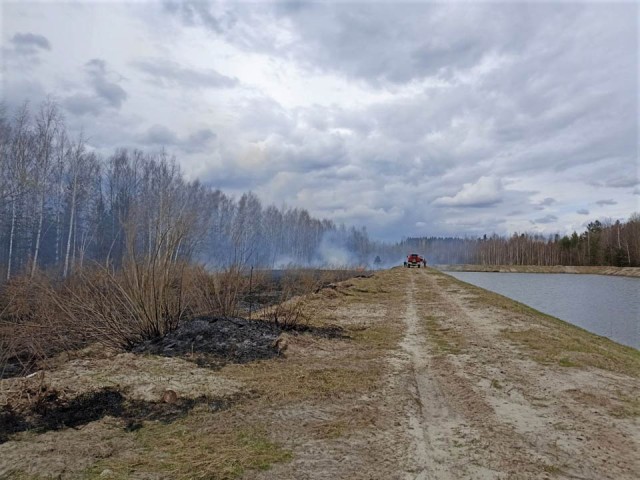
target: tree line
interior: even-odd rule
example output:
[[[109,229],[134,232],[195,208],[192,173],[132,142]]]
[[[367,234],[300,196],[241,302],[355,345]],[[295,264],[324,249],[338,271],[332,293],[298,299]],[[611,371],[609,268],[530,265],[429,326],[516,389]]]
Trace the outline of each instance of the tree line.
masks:
[[[174,262],[195,260],[215,269],[244,264],[267,268],[287,264],[319,265],[333,263],[330,253],[334,247],[350,251],[350,264],[366,264],[372,248],[366,230],[336,224],[331,220],[314,218],[305,209],[268,206],[264,207],[255,193],[245,193],[237,199],[198,181],[187,181],[175,161],[166,151],[146,152],[122,148],[105,158],[93,151],[83,135],[70,136],[58,105],[53,100],[46,100],[33,111],[27,102],[13,116],[4,107],[0,109],[0,266],[4,280],[20,274],[32,275],[41,268],[65,277],[93,262],[117,268],[128,258],[164,258]]]
[[[550,266],[555,265],[640,267],[640,213],[633,213],[627,221],[597,220],[590,222],[582,233],[574,232],[570,235],[562,236],[558,234],[548,236],[528,233],[515,233],[511,236],[485,235],[479,238],[435,237],[408,238],[389,250],[395,255],[412,249],[426,254],[429,263],[434,264],[526,265]]]
[[[235,198],[213,187],[186,180],[175,160],[165,151],[148,152],[123,148],[104,158],[96,153],[82,134],[72,138],[68,133],[60,109],[54,101],[46,100],[33,111],[27,103],[11,116],[5,107],[0,110],[0,281],[25,273],[32,277],[40,268],[66,277],[89,264],[100,264],[118,269],[127,260],[163,258],[165,262],[196,261],[216,270],[234,265],[251,265],[261,268],[283,267],[289,265],[319,266],[374,265],[372,257],[381,256],[380,266],[400,265],[407,254],[413,251],[426,255],[430,264],[589,265],[640,266],[640,214],[633,214],[627,221],[595,220],[583,232],[565,236],[516,233],[509,237],[493,235],[478,238],[436,237],[409,238],[396,243],[371,242],[365,229],[336,225],[332,220],[314,218],[305,209],[265,206],[251,191]]]

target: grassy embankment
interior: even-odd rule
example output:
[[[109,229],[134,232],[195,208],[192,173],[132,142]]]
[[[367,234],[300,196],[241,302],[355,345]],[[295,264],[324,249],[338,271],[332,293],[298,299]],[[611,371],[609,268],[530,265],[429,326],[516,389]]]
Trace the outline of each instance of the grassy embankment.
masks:
[[[442,277],[439,281],[443,286],[447,284],[462,287],[472,295],[469,301],[473,305],[493,308],[501,312],[513,315],[525,321],[529,328],[503,328],[502,336],[527,348],[534,360],[546,364],[556,364],[567,367],[593,367],[636,377],[640,377],[640,351],[634,348],[619,344],[607,338],[593,333],[501,295],[464,282],[442,273],[437,273]]]
[[[449,265],[433,265],[433,268],[441,271],[462,272],[490,272],[513,273],[557,273],[580,274],[590,274],[634,277],[640,277],[640,267],[623,267],[601,266],[563,266],[559,265],[553,266],[519,265],[484,265],[462,264],[451,264]]]

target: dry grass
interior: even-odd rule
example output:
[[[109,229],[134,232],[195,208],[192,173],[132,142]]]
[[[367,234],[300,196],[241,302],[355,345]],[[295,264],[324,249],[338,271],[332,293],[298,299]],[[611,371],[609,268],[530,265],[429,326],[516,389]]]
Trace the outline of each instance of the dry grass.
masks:
[[[252,395],[252,399],[243,405],[212,415],[195,409],[184,419],[170,425],[148,424],[136,434],[136,444],[141,445],[141,450],[127,456],[106,459],[93,466],[90,472],[95,478],[107,467],[117,474],[115,478],[126,478],[132,471],[156,473],[163,478],[198,478],[231,479],[239,477],[249,471],[269,468],[273,463],[289,461],[293,456],[293,452],[279,445],[275,439],[273,428],[291,429],[293,426],[281,425],[268,416],[276,410],[293,411],[301,405],[332,403],[338,399],[343,405],[378,389],[387,367],[383,359],[383,352],[400,338],[396,330],[381,322],[348,330],[351,338],[340,340],[291,335],[294,351],[288,357],[243,364],[227,365],[219,373],[226,378],[241,382]],[[354,404],[354,408],[327,420],[311,422],[306,426],[296,425],[297,433],[310,438],[330,440],[347,436],[355,431],[370,427],[376,419],[372,411]],[[305,300],[310,311],[322,312],[327,299],[319,293]],[[326,326],[325,319],[319,315],[310,319],[315,326]],[[375,282],[369,285],[364,282],[357,287],[362,290],[374,289]],[[356,306],[367,302],[349,297]],[[355,292],[354,295],[370,295],[363,292]],[[271,424],[267,429],[261,421]]]
[[[439,317],[431,315],[426,315],[424,319],[428,335],[426,336],[430,342],[435,348],[437,353],[444,354],[459,354],[462,352],[465,345],[465,340],[463,336],[450,328],[443,326],[440,320],[444,317]]]
[[[544,326],[538,326],[524,330],[505,330],[503,334],[505,338],[525,347],[533,353],[532,358],[537,361],[544,364],[555,364],[566,367],[593,367],[613,372],[626,374],[635,377],[640,377],[640,352],[630,347],[623,346],[609,340],[556,320],[552,327]]]
[[[270,360],[241,365],[229,365],[223,370],[223,374],[229,378],[241,381],[266,401],[272,403],[288,404],[292,402],[320,399],[336,398],[344,395],[364,393],[375,389],[384,367],[381,362],[369,361],[364,366],[360,360],[360,365],[337,361],[328,361],[323,365],[310,365],[308,359],[295,359]]]
[[[531,353],[534,360],[542,364],[581,368],[592,367],[636,377],[640,377],[640,351],[614,342],[604,337],[599,336],[503,296],[463,282],[443,274],[439,274],[438,283],[449,288],[464,286],[465,290],[474,295],[466,301],[472,306],[493,308],[501,312],[507,312],[521,325],[523,321],[529,328],[513,328],[506,323],[502,335],[509,340],[524,347]]]
[[[41,295],[41,291],[50,287],[50,280],[39,273],[31,279],[24,277],[15,278],[0,288],[0,377],[31,372],[40,361],[63,351],[76,348],[84,344],[86,340],[82,332],[70,329],[68,319],[64,317],[50,297]]]
[[[193,412],[186,418],[168,425],[157,422],[145,423],[144,428],[132,433],[136,447],[134,451],[120,451],[106,459],[97,462],[86,471],[83,478],[100,478],[103,471],[109,469],[112,473],[109,478],[126,479],[132,476],[168,479],[205,479],[228,480],[237,478],[250,470],[267,470],[273,463],[290,461],[292,453],[273,442],[270,438],[268,429],[263,425],[243,423],[237,416],[223,413],[214,416],[202,409]]]
[[[640,399],[635,396],[618,391],[614,392],[604,392],[586,391],[578,389],[572,389],[566,391],[572,398],[582,404],[602,409],[613,417],[620,418],[629,418],[640,417]]]
[[[402,295],[391,295],[373,312],[369,304],[379,291],[396,289],[377,278],[359,278],[301,298],[310,326],[328,326],[337,322],[343,324],[349,338],[335,339],[290,333],[291,345],[286,357],[244,364],[229,364],[214,375],[241,384],[248,397],[226,410],[211,412],[206,405],[197,406],[184,417],[170,423],[145,421],[139,431],[125,432],[121,427],[114,430],[113,448],[101,458],[87,457],[90,467],[77,475],[81,478],[98,478],[105,469],[111,470],[113,478],[140,477],[182,479],[192,478],[233,479],[292,459],[297,445],[315,439],[331,441],[370,428],[375,424],[377,410],[362,404],[362,396],[379,390],[388,368],[384,359],[386,352],[400,340],[403,325],[387,321],[386,309],[400,312]],[[334,405],[339,403],[343,407],[326,418],[303,425],[289,425],[277,416],[277,412],[290,412],[308,405]],[[117,374],[108,370],[81,377],[88,382],[113,382]],[[166,386],[168,373],[163,371],[149,371],[149,383],[160,382],[158,386]],[[65,430],[55,434],[56,438],[79,439],[82,431]],[[304,286],[296,281],[296,291],[290,289],[288,295],[317,287],[319,282],[315,279]],[[126,368],[127,353],[103,360],[115,367],[118,358]],[[323,292],[339,290],[348,294],[333,299],[326,297]],[[15,471],[16,478],[30,478],[25,472]],[[282,443],[295,431],[294,443]],[[95,424],[96,432],[101,432],[108,427]],[[26,434],[20,434],[24,442],[31,442]],[[89,360],[97,369],[100,360]],[[100,434],[95,434],[96,442],[102,441]]]
[[[241,299],[248,294],[250,289],[267,283],[265,274],[257,272],[248,272],[246,268],[234,264],[219,272],[207,272],[203,267],[195,267],[193,273],[194,279],[192,283],[193,291],[193,302],[192,309],[194,313],[201,315],[207,315],[231,317],[235,317],[243,313],[240,304]]]
[[[63,351],[83,347],[95,341],[110,348],[126,349],[145,339],[161,336],[177,327],[182,320],[195,315],[230,316],[246,315],[247,298],[251,296],[251,291],[276,292],[268,302],[272,304],[262,313],[262,317],[288,329],[310,320],[305,311],[305,295],[318,290],[320,286],[353,274],[353,271],[339,270],[321,272],[310,270],[297,270],[286,273],[278,283],[272,281],[265,272],[255,271],[250,278],[248,270],[233,266],[224,271],[212,273],[201,268],[173,262],[164,270],[150,260],[146,264],[144,259],[139,262],[128,262],[118,271],[98,265],[77,272],[65,281],[56,280],[39,273],[34,278],[20,277],[1,287],[0,296],[0,376],[30,373],[44,360]]]
[[[611,415],[618,418],[627,418],[640,417],[640,398],[626,395],[621,395],[617,398],[621,403],[612,408],[610,412]]]

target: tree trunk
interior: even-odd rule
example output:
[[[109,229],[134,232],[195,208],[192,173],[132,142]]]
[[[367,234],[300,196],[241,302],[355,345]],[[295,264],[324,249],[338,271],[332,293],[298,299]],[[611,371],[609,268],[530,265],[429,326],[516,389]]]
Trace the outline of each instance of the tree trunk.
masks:
[[[76,187],[74,181],[74,185],[72,195],[72,200],[70,214],[70,218],[69,231],[68,233],[66,250],[64,268],[63,273],[63,277],[66,278],[68,274],[69,270],[69,262],[70,258],[71,242],[74,229],[75,206],[76,200]]]
[[[45,195],[43,190],[40,205],[40,209],[36,239],[34,254],[31,272],[31,279],[34,276],[37,266],[40,245],[44,214]]]
[[[16,209],[16,201],[15,196],[12,199],[12,215],[10,232],[9,243],[8,259],[7,272],[7,281],[10,280],[11,274],[12,263],[13,247],[15,231]]]

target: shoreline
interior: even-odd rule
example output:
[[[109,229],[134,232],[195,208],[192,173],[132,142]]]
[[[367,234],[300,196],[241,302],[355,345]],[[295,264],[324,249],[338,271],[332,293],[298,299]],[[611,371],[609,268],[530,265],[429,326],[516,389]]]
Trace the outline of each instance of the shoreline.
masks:
[[[485,272],[508,273],[553,273],[576,274],[587,274],[630,277],[640,278],[640,267],[624,267],[602,266],[564,266],[560,265],[550,266],[522,265],[488,265],[466,264],[438,264],[431,267],[444,272]]]

